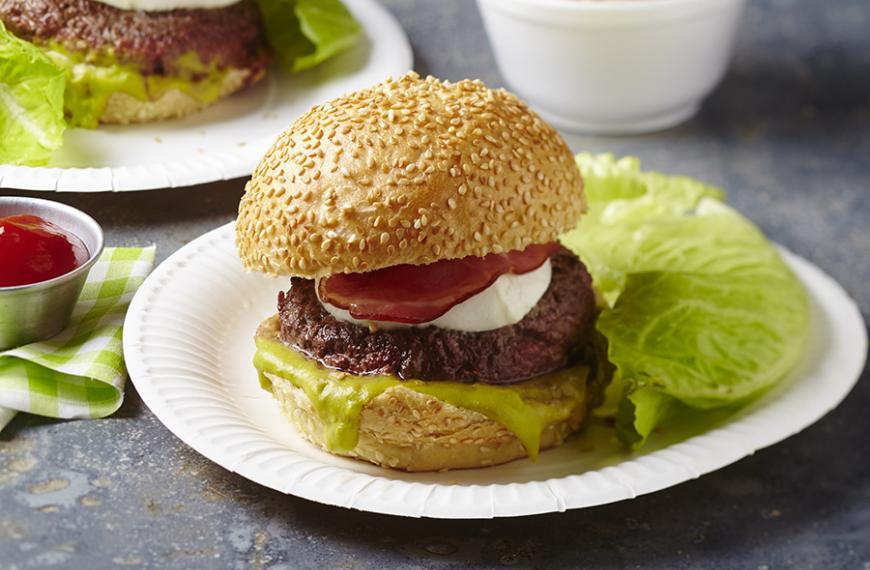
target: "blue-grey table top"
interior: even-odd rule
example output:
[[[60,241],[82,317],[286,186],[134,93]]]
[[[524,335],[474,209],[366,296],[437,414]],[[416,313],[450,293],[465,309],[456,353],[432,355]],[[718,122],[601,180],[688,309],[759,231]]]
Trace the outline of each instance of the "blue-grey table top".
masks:
[[[486,521],[447,521],[402,519],[328,507],[267,490],[213,464],[184,445],[153,416],[130,385],[121,411],[104,420],[64,422],[19,415],[0,436],[0,569],[48,567],[81,568],[380,568],[388,566],[435,568],[475,566],[707,568],[870,568],[870,381],[867,372],[844,404],[802,433],[724,469],[678,487],[622,503],[553,515]],[[835,277],[857,301],[866,320],[870,314],[870,10],[866,0],[757,0],[750,2],[730,73],[696,118],[673,130],[638,137],[567,137],[573,149],[638,155],[647,168],[694,176],[726,188],[730,202],[751,217],[773,239],[814,262]],[[159,260],[207,230],[233,219],[244,184],[243,179],[183,189],[117,194],[45,195],[87,210],[104,226],[110,244],[157,244]],[[502,85],[474,3],[468,0],[386,0],[412,39],[417,70],[450,79],[478,76],[493,86]]]

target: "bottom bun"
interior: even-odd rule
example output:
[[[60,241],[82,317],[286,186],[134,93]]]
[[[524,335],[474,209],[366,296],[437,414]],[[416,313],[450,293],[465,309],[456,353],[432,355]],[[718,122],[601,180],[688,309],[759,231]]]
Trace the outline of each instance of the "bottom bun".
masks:
[[[373,399],[361,412],[358,443],[355,448],[347,452],[333,453],[365,460],[381,466],[410,471],[430,471],[471,468],[495,465],[527,457],[527,452],[516,436],[500,424],[475,411],[457,407],[432,397],[401,387],[392,387]],[[273,383],[273,394],[278,401],[285,416],[289,418],[307,440],[325,449],[324,426],[310,401],[303,391],[287,381],[272,375],[267,375]],[[579,427],[583,418],[585,406],[578,406],[577,412],[567,420],[550,425],[543,433],[541,439],[541,450],[559,446],[568,435]]]
[[[357,444],[352,450],[339,452],[327,449],[324,424],[304,390],[283,377],[264,372],[271,384],[271,390],[285,416],[291,420],[306,439],[331,453],[362,459],[381,466],[410,471],[432,471],[497,465],[528,456],[527,451],[516,435],[500,423],[474,410],[460,407],[400,385],[390,387],[366,403],[360,412]],[[583,398],[571,397],[570,412],[567,418],[548,425],[541,434],[540,450],[559,446],[566,437],[578,429],[585,418],[588,402]],[[263,322],[257,335],[277,340],[274,318]],[[565,395],[559,402],[568,401]]]
[[[206,103],[178,89],[170,89],[156,99],[144,101],[125,92],[114,92],[109,98],[100,119],[102,124],[127,124],[151,122],[185,116],[196,112],[221,100],[260,79],[264,75],[261,71],[256,77],[250,77],[252,71],[248,69],[233,69],[226,72],[221,83],[218,97],[213,101]]]

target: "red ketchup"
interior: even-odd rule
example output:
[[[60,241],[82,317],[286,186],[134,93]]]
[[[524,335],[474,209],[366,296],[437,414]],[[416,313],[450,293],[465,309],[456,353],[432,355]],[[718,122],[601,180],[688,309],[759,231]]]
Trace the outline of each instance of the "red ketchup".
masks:
[[[48,280],[69,273],[86,262],[89,256],[87,248],[81,239],[54,224],[35,215],[24,214],[0,218],[0,287],[7,287],[32,284]]]

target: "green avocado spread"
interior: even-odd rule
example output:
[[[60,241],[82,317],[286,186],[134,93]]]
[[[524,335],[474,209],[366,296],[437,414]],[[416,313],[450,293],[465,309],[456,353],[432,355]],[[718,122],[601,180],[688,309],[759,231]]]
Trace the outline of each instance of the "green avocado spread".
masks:
[[[360,413],[367,403],[389,388],[399,385],[461,408],[473,410],[503,425],[517,436],[532,459],[537,459],[542,433],[551,424],[567,419],[578,405],[585,405],[585,393],[589,369],[584,366],[575,366],[519,383],[507,385],[469,384],[447,381],[402,380],[392,375],[357,376],[323,367],[299,352],[271,338],[257,336],[254,363],[260,374],[261,387],[271,392],[273,387],[266,373],[285,379],[305,392],[325,427],[325,438],[328,449],[335,451],[349,451],[357,445]]]
[[[172,75],[143,75],[135,66],[120,64],[111,51],[80,52],[68,50],[58,43],[38,46],[52,61],[66,72],[67,80],[64,96],[64,109],[70,126],[90,128],[96,128],[112,94],[118,92],[124,93],[142,101],[156,100],[168,91],[177,90],[208,104],[219,98],[224,79],[229,70],[203,63],[197,54],[191,51],[179,57],[174,66]]]

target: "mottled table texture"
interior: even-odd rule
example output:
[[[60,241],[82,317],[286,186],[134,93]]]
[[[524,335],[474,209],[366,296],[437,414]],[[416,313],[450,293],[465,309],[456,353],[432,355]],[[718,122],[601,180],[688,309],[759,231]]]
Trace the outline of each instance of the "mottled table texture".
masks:
[[[146,409],[131,385],[121,412],[105,420],[60,422],[19,415],[0,436],[0,568],[57,567],[91,569],[125,566],[157,568],[438,568],[475,566],[709,568],[870,568],[870,382],[867,373],[841,407],[804,432],[720,471],[663,492],[612,505],[552,515],[489,521],[408,520],[327,507],[264,489],[211,463],[180,442]],[[732,71],[694,120],[678,128],[653,135],[625,138],[570,137],[573,149],[640,155],[646,167],[695,176],[727,188],[730,201],[757,222],[772,238],[813,261],[836,278],[858,302],[866,320],[870,313],[870,5],[866,0],[759,0],[750,2]],[[233,218],[244,180],[181,189],[111,195],[48,195],[88,211],[106,228],[110,244],[158,244],[160,260],[200,234]],[[419,71],[452,79],[479,77],[494,85],[501,85],[474,3],[460,0],[392,0],[386,3],[410,34]]]

